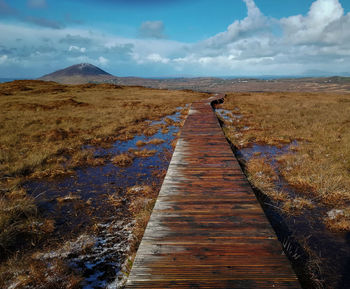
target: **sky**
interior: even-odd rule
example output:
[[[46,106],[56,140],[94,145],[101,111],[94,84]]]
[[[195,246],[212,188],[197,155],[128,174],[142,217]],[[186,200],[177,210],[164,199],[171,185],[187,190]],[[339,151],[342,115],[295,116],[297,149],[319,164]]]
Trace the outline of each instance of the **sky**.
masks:
[[[0,78],[35,78],[62,68],[79,63],[91,63],[117,76],[163,77],[202,76],[239,76],[344,75],[349,73],[350,49],[350,0],[159,0],[0,0]]]

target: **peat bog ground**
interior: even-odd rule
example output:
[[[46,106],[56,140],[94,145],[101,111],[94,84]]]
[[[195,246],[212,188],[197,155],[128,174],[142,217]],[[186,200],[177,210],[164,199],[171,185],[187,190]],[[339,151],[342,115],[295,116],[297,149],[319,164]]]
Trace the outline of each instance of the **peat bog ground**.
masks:
[[[216,107],[217,114],[221,122],[224,132],[241,164],[278,236],[300,279],[304,288],[350,288],[350,280],[348,273],[350,269],[350,180],[350,94],[285,92],[254,92],[250,93],[229,93],[223,104]]]
[[[121,286],[126,277],[167,169],[178,132],[186,116],[188,104],[208,95],[189,91],[171,91],[103,84],[63,85],[52,82],[34,81],[14,81],[0,86],[0,288],[101,288]],[[305,288],[343,289],[349,287],[350,253],[350,95],[346,93],[260,92],[228,93],[224,103],[215,107],[225,134],[241,164],[299,277]]]
[[[119,86],[106,84],[62,85],[53,82],[33,81],[17,81],[0,85],[1,118],[0,123],[0,144],[1,148],[0,161],[1,178],[0,205],[0,288],[101,288],[121,286],[126,277],[135,251],[142,236],[170,160],[178,132],[187,114],[187,104],[207,95],[188,91],[171,91]]]

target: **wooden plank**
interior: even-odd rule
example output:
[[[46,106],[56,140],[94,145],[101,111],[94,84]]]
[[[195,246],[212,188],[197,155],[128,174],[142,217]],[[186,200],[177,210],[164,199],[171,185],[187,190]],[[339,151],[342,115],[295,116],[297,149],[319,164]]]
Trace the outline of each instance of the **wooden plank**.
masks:
[[[301,288],[288,260],[284,254],[275,234],[242,171],[225,138],[210,104],[211,100],[193,103],[181,133],[166,176],[138,251],[127,283],[126,288],[277,288]]]

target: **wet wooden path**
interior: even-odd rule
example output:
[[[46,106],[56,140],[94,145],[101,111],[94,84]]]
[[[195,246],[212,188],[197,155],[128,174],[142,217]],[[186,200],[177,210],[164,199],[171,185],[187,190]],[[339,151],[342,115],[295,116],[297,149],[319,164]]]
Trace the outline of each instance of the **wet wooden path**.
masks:
[[[193,103],[181,133],[166,176],[130,273],[126,288],[244,288],[248,289],[259,288],[300,288],[299,283],[270,224],[266,218],[232,151],[223,134],[209,100]]]

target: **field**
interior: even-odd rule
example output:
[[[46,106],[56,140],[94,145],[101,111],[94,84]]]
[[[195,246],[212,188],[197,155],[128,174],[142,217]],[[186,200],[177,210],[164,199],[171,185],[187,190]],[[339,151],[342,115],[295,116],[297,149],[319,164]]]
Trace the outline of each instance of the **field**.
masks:
[[[304,93],[249,93],[247,94],[229,94],[223,106],[224,108],[232,111],[239,107],[239,113],[243,116],[232,130],[226,129],[226,134],[237,148],[243,148],[255,144],[265,144],[280,147],[297,140],[297,145],[293,145],[292,152],[278,157],[278,167],[283,176],[290,185],[303,192],[305,197],[313,200],[316,204],[321,203],[330,207],[344,210],[344,217],[336,222],[328,223],[325,215],[325,221],[332,230],[350,230],[350,216],[348,212],[348,206],[350,202],[350,145],[350,132],[349,128],[350,120],[350,95],[343,95]],[[261,187],[252,173],[250,177],[254,184]],[[255,169],[252,161],[248,165],[248,172]],[[262,187],[264,192],[268,189]],[[255,157],[259,159],[259,155]]]
[[[107,163],[115,162],[114,167],[129,167],[136,158],[151,159],[165,140],[149,139],[159,131],[169,134],[169,127],[182,126],[179,123],[165,117],[182,110],[180,116],[185,117],[186,113],[185,105],[207,95],[188,91],[174,91],[150,89],[139,87],[125,87],[109,84],[62,85],[53,82],[35,81],[15,81],[10,83],[0,84],[0,202],[0,287],[5,286],[6,282],[17,274],[19,287],[13,288],[35,288],[34,284],[51,276],[42,276],[40,272],[45,270],[42,263],[33,260],[30,256],[48,245],[45,240],[52,240],[58,229],[54,219],[48,218],[42,208],[38,208],[37,204],[45,191],[27,194],[25,184],[35,182],[53,183],[60,179],[71,179],[80,168],[100,167]],[[152,203],[157,194],[157,187],[145,186],[137,191],[139,198],[129,189],[123,193],[124,199],[117,194],[109,194],[108,205],[118,208],[126,203],[129,215],[133,215],[137,221],[133,231],[137,238],[141,237]],[[135,147],[126,152],[126,158],[110,154],[96,156],[96,149],[109,150],[115,142],[125,143],[141,135],[146,137],[143,146],[147,145],[151,149]],[[87,204],[93,202],[73,192],[68,192],[64,195],[55,196],[54,200],[58,207],[68,206],[70,213],[68,203],[74,203],[76,217],[82,210],[82,200]],[[82,279],[76,275],[60,261],[55,260],[55,274],[67,277],[66,280],[74,289]],[[146,200],[150,203],[145,209],[139,203]],[[153,171],[161,179],[165,172]],[[57,281],[54,286],[69,286]],[[24,277],[27,273],[32,277],[28,279]],[[158,121],[154,126],[151,121]]]
[[[185,105],[209,95],[202,93],[178,90],[174,91],[104,84],[64,85],[52,82],[36,81],[14,81],[0,86],[0,287],[17,284],[14,288],[43,288],[48,286],[70,288],[78,288],[88,275],[87,271],[72,270],[63,259],[49,256],[84,256],[78,262],[91,264],[91,253],[95,250],[96,240],[106,241],[108,252],[116,242],[122,243],[121,254],[104,256],[111,266],[103,265],[102,270],[107,272],[122,259],[126,268],[132,264],[132,257],[142,236],[165,173],[178,132],[188,111]],[[308,92],[301,92],[295,82],[282,81],[277,83],[265,83],[266,91],[288,82],[287,92],[246,92],[227,93],[224,103],[215,107],[224,131],[243,167],[248,179],[255,189],[267,214],[285,222],[290,233],[279,236],[289,258],[300,268],[309,288],[337,288],[346,274],[342,270],[348,268],[350,219],[350,97],[346,87],[326,83],[323,90],[317,82],[303,84]],[[248,91],[252,83],[236,84]],[[114,272],[104,278],[109,281],[116,277]],[[264,88],[259,81],[252,84]],[[94,271],[101,270],[97,264]]]
[[[231,141],[250,182],[264,196],[263,201],[269,210],[273,209],[285,219],[298,242],[302,243],[309,256],[309,260],[316,264],[309,264],[309,278],[314,279],[314,288],[333,288],[342,276],[341,270],[346,266],[348,253],[347,234],[350,230],[350,129],[350,94],[294,92],[252,92],[250,93],[229,93],[223,104],[217,107],[226,137]],[[330,249],[333,245],[338,247],[338,253]],[[321,268],[322,272],[315,273],[316,267]]]
[[[89,155],[80,155],[82,145],[93,144],[107,144],[118,138],[126,139],[148,128],[146,120],[154,120],[175,112],[177,107],[194,100],[201,94],[180,91],[172,92],[165,90],[156,90],[137,87],[123,87],[105,84],[91,84],[72,86],[67,86],[49,82],[31,81],[17,81],[0,85],[0,99],[1,109],[0,124],[0,142],[1,146],[0,165],[1,174],[11,178],[26,176],[33,176],[33,173],[48,175],[64,173],[65,169],[60,165],[68,161],[64,156],[69,156],[71,168],[89,159]]]

